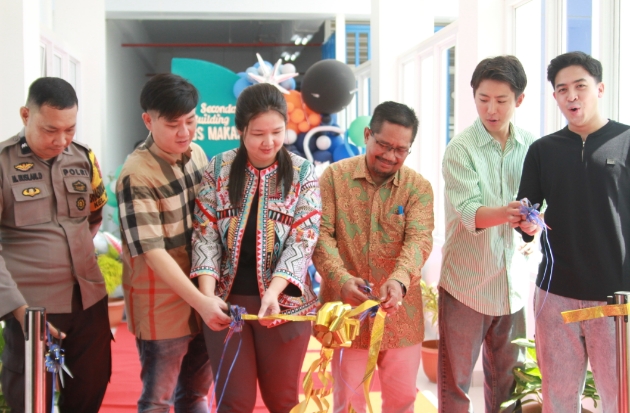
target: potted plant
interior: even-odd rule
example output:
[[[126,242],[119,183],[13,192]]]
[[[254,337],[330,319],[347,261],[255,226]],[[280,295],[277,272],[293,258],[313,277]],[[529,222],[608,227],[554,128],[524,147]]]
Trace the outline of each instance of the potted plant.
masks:
[[[522,412],[537,413],[542,411],[542,381],[541,372],[538,365],[534,340],[522,338],[511,342],[526,349],[526,358],[523,366],[514,367],[513,372],[516,382],[516,386],[509,400],[505,401],[501,406],[503,408],[514,406],[517,401],[521,400]],[[585,386],[582,395],[582,399],[591,398],[595,407],[597,406],[597,401],[601,399],[596,390],[592,372],[587,370]],[[586,413],[590,411],[583,408],[582,412]]]
[[[430,382],[437,383],[438,355],[439,339],[427,340],[423,341],[421,350],[422,354],[422,362],[423,370]],[[420,280],[421,284],[424,314],[431,314],[431,323],[434,327],[437,326],[438,318],[438,291],[435,286],[426,284],[424,280]]]
[[[120,259],[120,253],[117,247],[118,245],[112,235],[107,233],[98,233],[94,241],[97,254],[97,262],[103,276],[108,296],[108,304],[110,328],[116,327],[122,320],[124,309],[124,300],[120,289],[122,282],[123,265]]]

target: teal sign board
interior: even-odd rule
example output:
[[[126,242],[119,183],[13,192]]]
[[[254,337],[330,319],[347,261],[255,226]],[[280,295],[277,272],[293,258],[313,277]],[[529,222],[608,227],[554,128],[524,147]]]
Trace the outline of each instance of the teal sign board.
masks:
[[[206,154],[210,158],[219,153],[238,147],[241,142],[235,126],[234,119],[236,100],[233,91],[234,84],[239,78],[235,73],[221,66],[210,62],[195,59],[173,58],[171,65],[172,73],[179,75],[191,82],[197,89],[199,93],[199,103],[196,110],[197,118],[197,128],[194,141],[202,147]]]

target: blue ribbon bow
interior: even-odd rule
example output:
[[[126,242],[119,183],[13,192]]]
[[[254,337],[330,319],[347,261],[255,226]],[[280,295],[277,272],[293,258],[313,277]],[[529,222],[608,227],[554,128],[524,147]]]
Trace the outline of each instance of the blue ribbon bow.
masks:
[[[227,313],[232,319],[232,320],[228,328],[228,332],[224,341],[224,347],[214,382],[214,390],[211,398],[210,407],[213,404],[216,392],[216,388],[219,378],[226,351],[230,340],[234,333],[241,333],[245,322],[242,318],[242,314],[247,314],[246,308],[235,305],[231,305],[228,301],[228,308]],[[227,374],[225,383],[217,404],[215,412],[218,412],[221,403],[226,389],[228,385],[229,379],[234,366],[240,352],[242,341],[240,334],[239,336],[239,342],[236,353]]]
[[[71,372],[65,364],[65,352],[62,347],[61,349],[62,339],[59,339],[59,344],[54,343],[50,331],[50,324],[46,323],[47,344],[48,350],[45,356],[45,365],[46,371],[52,373],[52,405],[54,406],[56,388],[57,376],[58,373],[62,388],[64,385],[64,378],[63,371],[72,378],[74,378]]]
[[[547,231],[551,229],[540,216],[538,208],[540,206],[538,203],[533,205],[531,203],[526,197],[520,200],[521,205],[520,210],[521,215],[524,215],[527,221],[541,227],[543,232],[545,232],[545,240],[548,248],[543,248],[546,260],[545,268],[541,282],[541,288],[546,280],[547,270],[549,267],[549,279],[546,290],[545,296],[537,314],[535,316],[537,319],[542,310],[549,292],[553,271],[554,259],[548,237]],[[549,251],[549,255],[547,255],[547,251]]]

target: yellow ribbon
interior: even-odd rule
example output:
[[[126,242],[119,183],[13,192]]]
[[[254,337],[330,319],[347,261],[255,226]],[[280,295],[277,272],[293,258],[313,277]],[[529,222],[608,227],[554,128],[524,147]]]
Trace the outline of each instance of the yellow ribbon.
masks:
[[[332,359],[335,349],[343,347],[350,347],[354,339],[359,335],[360,321],[354,317],[375,306],[380,304],[370,299],[354,309],[350,305],[339,302],[330,302],[323,305],[315,316],[300,316],[279,314],[264,317],[263,319],[293,321],[314,321],[315,336],[322,345],[320,353],[320,358],[312,363],[303,380],[303,387],[305,399],[291,410],[291,413],[304,413],[310,400],[314,401],[318,408],[317,413],[328,412],[330,405],[325,399],[332,392],[333,384],[333,376],[325,370]],[[368,358],[363,384],[365,398],[369,412],[373,412],[369,396],[370,383],[373,376],[383,336],[386,313],[379,307],[372,328]],[[322,384],[322,388],[314,389],[312,375],[316,372]],[[257,315],[243,314],[242,320],[259,320]]]
[[[585,309],[566,311],[561,313],[564,321],[564,323],[570,323],[612,316],[621,316],[630,315],[630,303],[626,304],[614,304],[602,306],[586,308]]]

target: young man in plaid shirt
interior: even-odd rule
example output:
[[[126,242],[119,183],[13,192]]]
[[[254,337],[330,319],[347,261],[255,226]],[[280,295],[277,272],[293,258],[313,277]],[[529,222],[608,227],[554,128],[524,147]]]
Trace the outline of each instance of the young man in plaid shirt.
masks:
[[[149,80],[141,92],[142,118],[150,133],[145,142],[130,155],[124,165],[117,184],[124,267],[123,279],[129,330],[135,334],[142,368],[141,375],[143,389],[138,405],[138,412],[150,411],[174,405],[177,412],[208,412],[207,396],[212,379],[211,369],[201,329],[201,322],[226,324],[231,319],[221,312],[227,305],[217,297],[208,297],[202,294],[189,278],[191,255],[192,215],[195,200],[207,158],[202,149],[192,142],[196,128],[196,110],[198,94],[194,86],[181,77],[171,74],[160,74]]]

